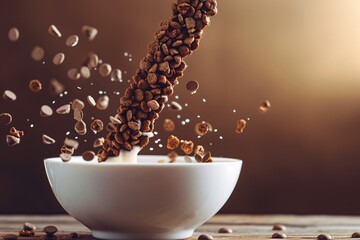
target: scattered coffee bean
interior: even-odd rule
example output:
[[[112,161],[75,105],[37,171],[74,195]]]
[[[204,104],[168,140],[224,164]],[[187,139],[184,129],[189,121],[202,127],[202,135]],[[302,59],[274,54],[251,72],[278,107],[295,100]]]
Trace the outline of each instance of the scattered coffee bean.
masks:
[[[23,230],[33,231],[36,230],[36,226],[35,225],[28,222],[25,222],[23,226]]]
[[[12,116],[8,113],[1,113],[0,116],[0,127],[6,126],[10,124],[12,121]]]
[[[24,237],[31,237],[35,235],[34,231],[30,230],[23,230],[19,231],[19,236]]]
[[[16,137],[20,138],[24,136],[24,131],[18,130],[14,127],[11,127],[9,131],[9,134]]]
[[[202,162],[212,162],[213,161],[211,156],[211,152],[209,151],[205,153],[202,159]]]
[[[47,135],[43,134],[42,137],[42,142],[45,144],[49,144],[47,145],[54,144],[56,141],[54,139]]]
[[[14,27],[10,29],[8,33],[8,37],[11,42],[15,42],[18,41],[19,37],[20,37],[20,33],[18,29]]]
[[[199,87],[199,83],[196,81],[190,81],[188,82],[187,82],[186,86],[187,90],[191,92],[191,94],[195,94],[197,91]]]
[[[198,136],[202,136],[206,134],[208,132],[209,128],[208,124],[206,123],[197,123],[195,126],[195,132]]]
[[[15,101],[17,98],[17,97],[14,92],[13,92],[9,90],[5,90],[2,97],[3,97],[3,99],[11,101]]]
[[[218,231],[218,233],[233,233],[233,230],[230,228],[220,228]]]
[[[112,70],[112,69],[111,65],[107,63],[104,63],[100,65],[98,69],[99,73],[102,77],[106,77],[110,75]]]
[[[16,137],[12,135],[6,135],[6,139],[7,145],[11,147],[12,146],[14,146],[20,143],[20,138],[18,137]]]
[[[78,69],[74,68],[72,68],[68,70],[67,74],[68,78],[72,80],[76,80],[80,79],[81,75]]]
[[[178,155],[175,151],[170,151],[172,152],[168,153],[168,158],[170,159],[170,163],[174,163],[175,162]]]
[[[184,157],[185,162],[190,163],[192,163],[192,161],[191,157],[190,157],[186,155]]]
[[[71,160],[71,154],[65,153],[61,153],[60,155],[60,159],[61,158],[63,162],[67,162]]]
[[[29,83],[29,89],[34,92],[38,92],[42,89],[42,85],[40,81],[36,79],[32,80]]]
[[[273,230],[280,231],[285,231],[286,230],[286,226],[282,224],[276,224],[273,226]]]
[[[89,161],[93,160],[96,154],[92,151],[85,151],[82,155],[82,156],[85,161]]]
[[[195,153],[194,156],[195,160],[200,163],[203,162],[203,156],[199,154]]]
[[[207,234],[201,234],[198,238],[198,240],[213,240],[213,237],[211,235]]]
[[[80,235],[78,233],[74,232],[70,233],[69,234],[69,238],[71,239],[75,239],[80,238]]]
[[[34,47],[31,53],[31,56],[34,61],[40,61],[44,58],[45,54],[45,50],[41,47],[39,46],[35,46],[37,47]]]
[[[85,106],[84,102],[78,99],[74,99],[72,103],[72,109],[74,110],[76,109],[83,110]]]
[[[64,91],[65,90],[65,86],[62,83],[55,79],[51,79],[49,84],[49,88],[50,94],[54,96],[58,95]]]
[[[72,139],[66,138],[64,141],[64,145],[70,148],[74,148],[76,150],[79,146],[79,142],[77,141]]]
[[[13,234],[7,234],[3,236],[3,240],[17,240],[17,236]]]
[[[90,41],[94,40],[94,39],[96,36],[98,32],[99,31],[95,28],[87,25],[85,25],[82,27],[82,31],[83,33],[88,39]]]
[[[51,107],[47,105],[43,105],[40,110],[40,116],[44,117],[48,117],[52,115],[53,113],[53,111]]]
[[[87,133],[87,129],[86,124],[83,120],[81,120],[77,122],[74,127],[75,131],[80,135],[85,135]]]
[[[109,97],[105,95],[106,96],[100,96],[97,101],[96,106],[99,110],[106,110],[108,108],[109,102]]]
[[[156,100],[151,100],[147,102],[147,106],[152,110],[154,110],[154,111],[159,109],[160,105],[159,104]]]
[[[185,154],[190,155],[191,155],[191,154],[193,151],[194,143],[191,141],[184,140],[181,146],[181,148]]]
[[[61,33],[55,25],[50,25],[48,29],[48,33],[53,36],[56,37],[60,38],[62,35]]]
[[[181,111],[182,110],[182,106],[178,103],[174,101],[173,100],[170,104],[170,110],[177,111]]]
[[[115,117],[111,116],[109,118],[111,123],[116,124],[122,124],[121,120]]]
[[[105,140],[102,136],[101,138],[98,138],[94,141],[93,146],[95,148],[96,148],[100,147],[104,144]]]
[[[45,226],[43,230],[46,234],[51,236],[55,234],[58,230],[55,226]]]
[[[63,63],[65,59],[65,54],[61,52],[60,52],[56,54],[55,54],[53,58],[53,64],[55,65],[59,65]]]
[[[117,81],[122,81],[122,71],[119,69],[115,69],[111,72],[111,76],[112,80]]]
[[[262,112],[266,112],[270,109],[271,105],[270,101],[266,100],[260,105],[259,110]]]
[[[76,35],[72,35],[67,38],[65,44],[66,42],[66,46],[71,47],[73,47],[77,45],[79,41],[79,37]]]
[[[90,69],[86,66],[82,66],[80,69],[80,73],[82,78],[86,79],[90,78],[91,74]]]
[[[74,154],[75,149],[67,146],[65,145],[63,145],[60,151],[62,153],[72,155]]]
[[[79,121],[83,120],[83,111],[79,109],[76,108],[74,111],[74,112],[73,116],[74,120]]]
[[[287,238],[286,234],[282,233],[279,233],[277,232],[273,234],[272,237],[273,238],[282,239]]]
[[[354,232],[351,236],[351,238],[360,238],[360,232]]]
[[[164,121],[163,127],[165,131],[170,132],[174,131],[175,129],[175,123],[170,119],[166,118]]]
[[[180,142],[179,138],[175,137],[177,136],[171,135],[170,135],[167,140],[167,147],[169,150],[173,150],[177,148],[179,146]]]
[[[246,120],[242,119],[241,119],[237,121],[236,124],[236,130],[235,128],[236,133],[240,133],[238,134],[242,133],[245,128],[247,123]]]
[[[317,236],[317,239],[322,240],[331,240],[332,238],[332,236],[328,234],[321,234]]]
[[[71,108],[70,104],[66,104],[56,109],[56,112],[59,114],[66,114],[70,113]]]
[[[88,102],[90,106],[95,107],[96,106],[96,102],[93,97],[89,95],[88,97],[87,95],[87,102]]]

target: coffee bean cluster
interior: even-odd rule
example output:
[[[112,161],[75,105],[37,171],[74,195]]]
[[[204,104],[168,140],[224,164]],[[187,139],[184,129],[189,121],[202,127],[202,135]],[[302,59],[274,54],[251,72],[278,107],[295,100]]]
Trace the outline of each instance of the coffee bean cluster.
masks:
[[[107,128],[108,133],[102,148],[98,152],[98,158],[99,162],[105,161],[109,156],[118,156],[121,150],[131,151],[134,145],[138,145],[142,148],[149,143],[149,137],[141,133],[146,132],[152,132],[154,128],[154,122],[159,116],[159,114],[164,108],[169,96],[173,94],[173,88],[179,83],[178,79],[183,76],[184,71],[187,67],[184,58],[190,55],[199,47],[200,39],[203,33],[203,29],[210,23],[210,17],[216,15],[217,11],[217,4],[216,0],[179,0],[172,5],[172,15],[170,19],[160,23],[160,30],[155,33],[154,41],[149,44],[146,57],[141,60],[139,68],[133,77],[130,85],[126,90],[124,95],[120,100],[120,106],[115,117],[119,119],[121,124],[108,123]]]

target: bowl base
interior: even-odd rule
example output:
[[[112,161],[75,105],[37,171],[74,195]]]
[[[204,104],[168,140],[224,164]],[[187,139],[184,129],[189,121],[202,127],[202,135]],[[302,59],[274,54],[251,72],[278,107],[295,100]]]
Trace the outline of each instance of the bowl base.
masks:
[[[101,239],[116,240],[114,239],[139,240],[155,239],[159,240],[162,239],[166,240],[179,239],[184,239],[189,238],[193,235],[194,231],[195,230],[174,231],[175,232],[154,233],[133,233],[119,232],[105,231],[93,230],[92,233],[93,237]]]

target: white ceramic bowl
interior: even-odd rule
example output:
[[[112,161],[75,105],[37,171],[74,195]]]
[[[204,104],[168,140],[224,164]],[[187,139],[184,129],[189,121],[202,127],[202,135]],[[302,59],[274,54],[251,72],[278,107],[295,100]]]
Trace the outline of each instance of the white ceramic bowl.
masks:
[[[49,158],[44,161],[47,175],[52,189],[58,201],[68,213],[91,230],[94,237],[105,239],[181,239],[191,237],[195,229],[214,215],[225,203],[233,191],[239,176],[242,164],[240,160],[225,158],[214,158],[214,163],[157,163],[158,160],[166,158],[163,156],[138,156],[138,163],[97,163],[96,160],[89,162],[84,161],[81,157],[73,157],[70,162],[64,162],[59,158]]]

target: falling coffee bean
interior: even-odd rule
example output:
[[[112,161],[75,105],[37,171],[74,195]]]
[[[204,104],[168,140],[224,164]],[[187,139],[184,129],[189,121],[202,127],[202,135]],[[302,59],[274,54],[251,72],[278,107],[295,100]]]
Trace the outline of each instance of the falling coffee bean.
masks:
[[[76,80],[80,79],[81,75],[78,69],[76,68],[72,68],[68,70],[67,74],[68,78],[72,80]]]
[[[50,226],[52,225],[44,227],[43,231],[48,235],[51,236],[55,234],[58,230],[55,226]]]
[[[24,237],[31,237],[35,235],[34,231],[30,230],[23,230],[19,231],[19,236]]]
[[[106,140],[102,137],[100,138],[98,138],[94,141],[93,146],[95,148],[101,147],[105,141]]]
[[[87,129],[86,124],[83,120],[81,120],[77,122],[74,127],[75,131],[80,135],[85,135],[87,133]]]
[[[80,238],[80,235],[76,232],[71,232],[73,233],[69,233],[69,238],[71,239],[75,239]]]
[[[70,104],[66,104],[56,109],[56,111],[58,114],[62,114],[61,115],[70,113],[71,108]]]
[[[13,92],[9,90],[5,90],[2,97],[3,97],[3,99],[11,101],[15,101],[17,98],[17,96]]]
[[[73,116],[76,121],[81,121],[83,119],[83,115],[84,115],[82,110],[78,109],[75,109],[74,112]]]
[[[275,224],[272,229],[272,230],[281,231],[285,231],[286,230],[286,226],[281,224]]]
[[[317,236],[317,239],[320,240],[331,240],[332,239],[331,235],[327,234],[321,234]]]
[[[218,231],[218,233],[233,233],[233,230],[230,228],[220,228]]]
[[[207,234],[201,234],[198,238],[198,240],[213,240],[213,237],[211,235]]]
[[[19,39],[20,35],[20,33],[18,29],[14,27],[10,29],[8,33],[8,37],[11,42],[15,42]]]
[[[106,110],[108,108],[109,102],[109,97],[105,95],[106,96],[100,96],[97,101],[96,106],[99,110]]]
[[[29,88],[31,91],[36,93],[37,92],[41,91],[42,87],[42,85],[40,81],[36,79],[32,80],[29,83]]]
[[[46,105],[43,105],[40,110],[40,116],[44,117],[48,117],[52,115],[53,113],[53,111],[50,106]]]
[[[80,74],[82,78],[86,79],[90,78],[91,74],[90,69],[86,66],[82,66],[80,69]]]
[[[1,113],[0,116],[0,127],[6,126],[10,124],[12,121],[12,116],[8,113]]]
[[[34,47],[31,53],[31,56],[34,61],[40,61],[44,58],[45,54],[45,50],[41,47],[39,46],[35,46],[37,47]]]
[[[82,155],[82,156],[85,161],[89,161],[93,160],[96,154],[94,153],[96,152],[90,151],[85,151]]]
[[[182,110],[182,106],[178,103],[174,101],[173,100],[170,104],[170,110],[177,111],[181,111]]]
[[[53,58],[53,64],[55,65],[59,65],[63,63],[65,59],[65,54],[61,52],[60,52],[56,54],[55,54]]]
[[[7,145],[11,147],[12,146],[14,146],[20,143],[20,138],[18,137],[16,137],[12,135],[6,135],[6,139]]]
[[[79,37],[76,35],[72,35],[67,38],[65,44],[66,42],[66,46],[71,47],[73,47],[77,45],[79,41]]]
[[[259,106],[259,108],[260,112],[264,112],[263,113],[268,111],[270,109],[271,105],[270,101],[266,100]]]
[[[99,31],[95,28],[87,25],[85,25],[82,27],[82,31],[83,33],[88,39],[90,41],[94,40],[94,39],[96,36],[98,32]]]
[[[88,97],[87,95],[87,102],[88,102],[90,106],[95,107],[96,106],[96,102],[93,97],[89,95]]]
[[[191,92],[191,94],[195,94],[199,87],[199,83],[196,81],[191,81],[187,82],[186,86],[187,90]]]
[[[85,106],[84,102],[78,99],[74,99],[72,103],[72,109],[74,110],[76,109],[83,110],[83,109]]]
[[[104,63],[100,65],[98,69],[100,76],[105,77],[109,76],[111,73],[112,69],[111,65],[107,63]]]
[[[284,239],[287,238],[286,234],[282,233],[277,233],[279,232],[275,233],[272,235],[272,238],[280,239]]]
[[[51,79],[51,80],[49,84],[49,91],[51,95],[55,96],[61,93],[65,90],[65,87],[62,83],[55,79]]]
[[[75,140],[66,138],[64,141],[64,145],[68,147],[73,148],[76,150],[79,146],[79,142]]]
[[[48,29],[48,33],[51,35],[55,37],[59,37],[59,39],[62,35],[61,33],[55,25],[50,25]]]
[[[45,144],[49,144],[47,145],[54,144],[56,141],[55,140],[47,135],[43,134],[42,137],[42,142]]]

